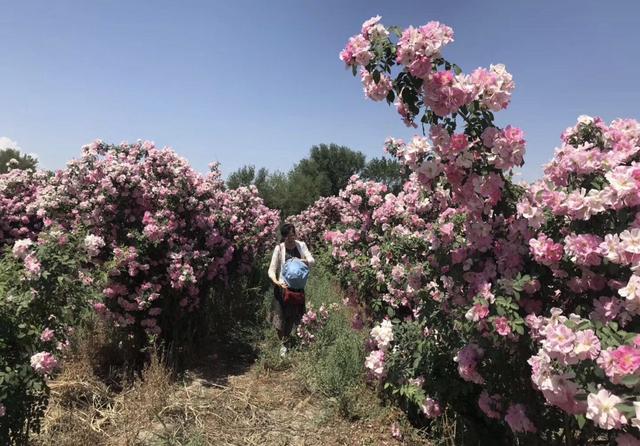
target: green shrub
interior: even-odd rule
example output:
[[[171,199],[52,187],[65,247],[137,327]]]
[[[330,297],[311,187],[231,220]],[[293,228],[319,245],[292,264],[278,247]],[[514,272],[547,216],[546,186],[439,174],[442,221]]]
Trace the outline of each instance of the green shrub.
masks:
[[[82,245],[84,239],[83,234],[69,234],[55,229],[40,234],[36,243],[22,242],[23,251],[14,255],[9,247],[0,261],[0,404],[4,413],[0,418],[0,444],[26,444],[30,431],[37,431],[48,400],[48,390],[45,379],[55,371],[58,356],[65,350],[71,326],[78,326],[85,315],[91,311],[89,303],[98,297],[100,277],[90,275],[84,270],[89,260]]]
[[[320,393],[327,397],[336,399],[342,404],[341,400],[348,397],[350,393],[364,382],[364,337],[351,329],[348,319],[344,313],[332,313],[325,327],[317,334],[315,342],[307,350],[302,353],[301,366],[301,372],[310,389]]]
[[[335,402],[341,414],[351,419],[359,410],[357,401],[364,385],[364,334],[353,330],[350,323],[350,310],[341,305],[335,310],[329,312],[329,317],[325,325],[316,333],[314,342],[300,353],[300,372],[305,382],[311,391],[318,392]],[[320,264],[313,272],[308,285],[307,294],[311,303],[316,307],[322,303],[326,306],[341,302],[343,297],[332,278]]]

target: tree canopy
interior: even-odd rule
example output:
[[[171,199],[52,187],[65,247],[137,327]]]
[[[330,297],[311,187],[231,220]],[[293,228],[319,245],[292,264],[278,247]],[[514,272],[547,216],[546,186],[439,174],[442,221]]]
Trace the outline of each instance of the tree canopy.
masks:
[[[396,161],[385,158],[373,158],[367,162],[364,153],[337,144],[331,143],[311,146],[309,156],[296,163],[289,172],[270,172],[265,168],[256,169],[255,165],[245,165],[229,175],[226,182],[228,188],[233,189],[243,186],[255,185],[267,206],[281,210],[283,217],[296,214],[308,207],[321,197],[336,195],[346,186],[350,177],[356,173],[364,178],[386,183],[392,192],[399,192],[407,176],[401,165]]]
[[[7,148],[1,149],[0,147],[0,173],[7,173],[10,169],[16,168],[24,170],[29,169],[35,169],[38,163],[37,159],[29,155],[22,154],[19,150],[12,148]]]

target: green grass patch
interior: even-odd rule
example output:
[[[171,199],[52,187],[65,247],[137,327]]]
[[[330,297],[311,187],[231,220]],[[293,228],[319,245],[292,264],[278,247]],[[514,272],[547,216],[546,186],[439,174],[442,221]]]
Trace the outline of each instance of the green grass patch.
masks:
[[[320,265],[313,270],[307,288],[308,301],[317,309],[322,303],[326,306],[335,303],[339,305],[331,314],[324,328],[319,331],[314,342],[309,346],[299,350],[297,370],[310,391],[321,394],[334,404],[342,416],[350,419],[363,417],[366,411],[361,405],[363,392],[367,390],[364,381],[364,366],[365,354],[364,349],[365,333],[354,331],[351,327],[351,311],[342,304],[343,297],[332,276]]]

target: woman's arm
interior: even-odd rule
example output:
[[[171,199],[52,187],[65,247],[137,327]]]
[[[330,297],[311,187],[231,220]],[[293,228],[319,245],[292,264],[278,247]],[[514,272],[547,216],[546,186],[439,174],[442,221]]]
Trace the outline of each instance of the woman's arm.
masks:
[[[277,271],[280,257],[280,245],[276,245],[276,246],[272,255],[271,263],[268,271],[268,275],[274,284],[281,285],[277,276],[278,275]]]
[[[302,254],[307,263],[309,267],[313,266],[315,264],[315,260],[311,254],[305,242],[301,242],[302,248],[303,253]]]

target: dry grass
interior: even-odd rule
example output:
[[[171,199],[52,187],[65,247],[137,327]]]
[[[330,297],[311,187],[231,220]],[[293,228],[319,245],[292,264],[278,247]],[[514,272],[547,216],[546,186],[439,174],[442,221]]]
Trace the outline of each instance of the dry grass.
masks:
[[[94,374],[95,364],[90,358],[95,345],[85,345],[65,363],[64,371],[51,385],[52,395],[42,432],[34,440],[34,445],[76,445],[109,446],[115,445],[254,446],[298,446],[341,445],[365,446],[404,445],[427,445],[409,428],[402,443],[391,438],[389,424],[402,416],[392,409],[372,411],[372,416],[353,422],[341,418],[328,400],[309,392],[301,382],[295,370],[267,371],[255,366],[247,371],[231,370],[238,375],[227,376],[224,380],[211,379],[210,369],[225,362],[213,355],[203,360],[200,368],[189,372],[179,383],[172,379],[172,375],[155,354],[141,375],[120,389],[111,388]],[[376,399],[372,394],[362,396],[364,401]]]
[[[375,445],[400,445],[397,441],[391,438],[388,425],[399,414],[388,411],[380,418],[349,422],[339,417],[326,402],[309,393],[303,388],[295,371],[281,371],[270,373],[259,373],[256,369],[245,374],[231,377],[226,385],[213,384],[196,378],[174,395],[172,404],[166,408],[164,415],[173,422],[169,429],[156,436],[164,440],[164,444],[185,445],[189,444],[231,446],[264,446]],[[403,444],[410,445],[427,444],[408,440]]]
[[[242,349],[241,345],[207,345],[211,351],[201,353],[185,374],[177,379],[155,351],[140,375],[131,376],[122,354],[112,347],[107,330],[98,326],[89,330],[74,343],[76,349],[64,361],[62,373],[50,383],[51,397],[41,433],[32,441],[37,446],[108,446],[123,445],[210,446],[319,446],[323,445],[378,446],[431,446],[422,434],[411,427],[398,409],[383,407],[374,391],[363,385],[354,387],[348,397],[328,398],[303,379],[302,359],[313,360],[303,353],[293,352],[283,360],[279,355],[279,344],[262,346],[262,359],[256,363],[255,354]],[[399,441],[391,437],[390,425],[400,420],[405,439]],[[340,402],[342,398],[353,403],[348,409],[350,420],[344,418]]]
[[[78,340],[75,349],[64,362],[62,373],[50,383],[51,397],[41,432],[32,442],[37,445],[126,445],[143,444],[137,440],[155,421],[158,415],[166,405],[168,399],[174,388],[169,370],[162,362],[158,354],[154,352],[148,364],[138,378],[128,380],[121,375],[122,370],[109,370],[107,374],[100,378],[95,374],[97,370],[104,371],[95,352],[104,352],[106,344],[105,330],[97,329],[93,334]],[[122,382],[127,382],[122,390]]]

